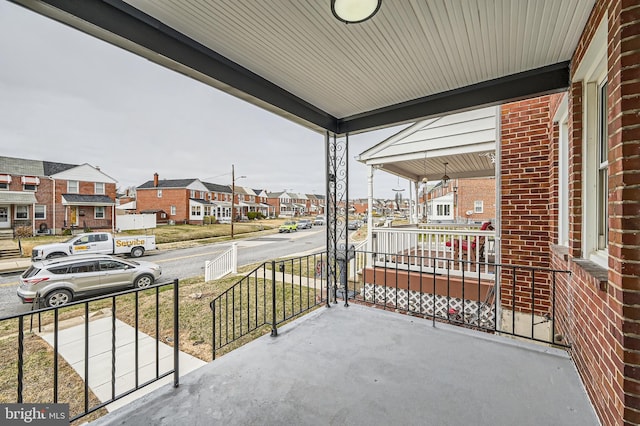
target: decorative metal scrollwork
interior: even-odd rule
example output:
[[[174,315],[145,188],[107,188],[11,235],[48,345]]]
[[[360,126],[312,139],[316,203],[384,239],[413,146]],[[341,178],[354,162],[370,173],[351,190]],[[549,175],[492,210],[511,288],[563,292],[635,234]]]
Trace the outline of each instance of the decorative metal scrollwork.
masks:
[[[347,300],[348,291],[346,279],[346,261],[342,260],[347,258],[348,236],[347,224],[348,220],[348,134],[343,138],[337,138],[336,135],[331,136],[327,131],[326,138],[326,154],[327,198],[326,202],[327,224],[327,249],[329,256],[327,282],[329,293],[333,298],[334,303],[337,303],[338,286],[344,286],[345,305],[348,305]],[[328,297],[328,303],[332,297]]]

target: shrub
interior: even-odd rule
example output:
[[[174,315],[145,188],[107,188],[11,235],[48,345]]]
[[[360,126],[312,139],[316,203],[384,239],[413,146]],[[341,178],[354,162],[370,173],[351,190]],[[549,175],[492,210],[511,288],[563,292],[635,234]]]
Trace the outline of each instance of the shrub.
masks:
[[[15,229],[15,236],[19,238],[23,238],[32,237],[33,235],[33,231],[31,227],[29,226],[23,225],[21,226],[17,226]]]
[[[264,215],[260,212],[248,212],[247,214],[247,218],[250,220],[263,219],[264,217]]]

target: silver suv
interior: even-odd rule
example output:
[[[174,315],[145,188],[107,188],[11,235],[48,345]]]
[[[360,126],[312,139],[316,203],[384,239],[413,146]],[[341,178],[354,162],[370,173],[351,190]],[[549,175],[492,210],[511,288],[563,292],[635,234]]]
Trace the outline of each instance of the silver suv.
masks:
[[[23,303],[33,303],[38,296],[45,306],[52,307],[59,306],[69,303],[77,297],[83,295],[112,292],[128,286],[142,288],[152,285],[161,275],[161,266],[150,262],[127,260],[107,255],[76,255],[60,258],[33,262],[31,266],[20,276],[17,293]]]

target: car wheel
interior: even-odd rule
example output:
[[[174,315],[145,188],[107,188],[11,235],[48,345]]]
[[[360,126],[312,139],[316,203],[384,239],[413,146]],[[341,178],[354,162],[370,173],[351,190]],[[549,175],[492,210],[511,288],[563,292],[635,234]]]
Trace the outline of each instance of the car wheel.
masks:
[[[62,289],[58,289],[60,290],[55,290],[51,292],[46,296],[45,301],[45,306],[50,307],[56,307],[64,305],[69,303],[72,299],[72,295],[70,291]]]
[[[47,257],[46,255],[46,259],[52,259],[56,258],[63,257],[67,256],[67,254],[63,252],[53,252],[55,253],[50,253]]]
[[[140,247],[134,247],[131,251],[131,253],[130,253],[132,257],[137,258],[143,256],[144,252],[144,248]]]
[[[154,283],[154,279],[151,275],[147,274],[143,274],[135,279],[134,283],[134,287],[139,288],[143,288],[148,287]]]

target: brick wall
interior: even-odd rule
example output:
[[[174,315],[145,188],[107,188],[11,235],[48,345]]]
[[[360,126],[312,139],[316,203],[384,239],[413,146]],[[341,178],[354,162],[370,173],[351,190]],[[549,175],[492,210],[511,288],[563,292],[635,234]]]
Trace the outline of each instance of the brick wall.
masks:
[[[138,213],[144,210],[159,209],[164,210],[167,214],[168,218],[174,220],[179,223],[189,219],[189,190],[182,188],[162,188],[162,197],[157,197],[157,188],[149,189],[142,189],[138,188],[136,206]],[[176,206],[176,214],[171,216],[171,206]]]
[[[496,183],[495,178],[479,178],[475,179],[458,179],[457,204],[454,208],[454,213],[458,219],[464,219],[476,222],[482,222],[496,218],[496,204],[495,206]],[[474,213],[475,201],[483,201],[483,213]],[[466,213],[468,211],[474,212],[468,216]]]
[[[583,124],[584,95],[582,81],[571,84],[569,96],[569,143],[570,245],[565,256],[555,252],[552,258],[552,267],[571,269],[571,281],[563,282],[559,288],[558,319],[558,327],[566,342],[571,344],[571,353],[601,422],[605,425],[640,424],[640,307],[640,188],[640,62],[640,3],[630,0],[599,0],[596,4],[573,58],[572,69],[577,69],[601,20],[607,15],[608,41],[607,52],[609,163],[609,233],[608,237],[609,269],[597,268],[582,259],[582,238]]]

